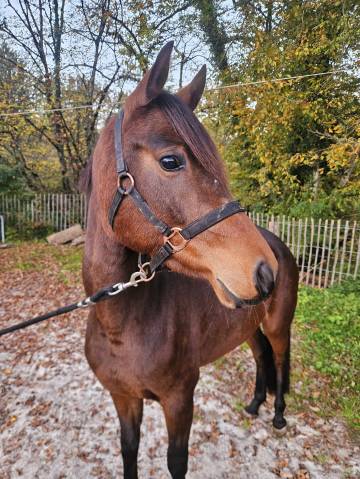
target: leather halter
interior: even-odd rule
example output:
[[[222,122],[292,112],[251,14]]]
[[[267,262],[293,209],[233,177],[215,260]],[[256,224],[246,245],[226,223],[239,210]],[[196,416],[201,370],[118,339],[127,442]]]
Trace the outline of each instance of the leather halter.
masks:
[[[174,227],[170,227],[161,220],[157,218],[135,187],[135,182],[133,177],[129,172],[123,155],[122,142],[122,126],[125,112],[121,110],[115,122],[115,133],[114,138],[115,146],[116,168],[118,179],[118,185],[110,208],[108,217],[110,225],[113,229],[114,220],[121,203],[125,196],[130,196],[146,219],[158,229],[164,238],[164,243],[150,260],[149,269],[151,274],[155,272],[171,255],[180,251],[185,248],[188,242],[196,236],[234,214],[247,211],[239,205],[238,201],[232,201],[212,210],[208,213],[194,221],[184,228]],[[125,188],[124,183],[128,179],[129,185]],[[177,237],[175,244],[173,238]]]

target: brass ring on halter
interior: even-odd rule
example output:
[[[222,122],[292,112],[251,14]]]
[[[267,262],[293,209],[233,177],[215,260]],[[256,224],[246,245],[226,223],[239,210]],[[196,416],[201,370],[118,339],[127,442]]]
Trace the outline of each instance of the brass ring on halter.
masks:
[[[171,248],[174,253],[178,252],[184,249],[187,244],[190,240],[185,238],[181,235],[182,228],[177,227],[173,227],[172,229],[171,227],[171,234],[168,236],[164,237],[164,244],[168,244]],[[176,243],[169,241],[176,236]]]
[[[134,180],[133,176],[129,173],[127,172],[123,172],[118,175],[118,177],[117,184],[118,188],[123,195],[127,195],[130,194],[134,187]],[[130,182],[129,186],[126,188],[123,187],[123,183],[127,178]]]

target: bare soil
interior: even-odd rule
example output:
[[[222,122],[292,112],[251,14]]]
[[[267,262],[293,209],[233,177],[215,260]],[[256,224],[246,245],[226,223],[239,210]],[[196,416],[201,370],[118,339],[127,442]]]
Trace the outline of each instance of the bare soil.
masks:
[[[82,479],[122,477],[122,470],[118,420],[109,395],[99,384],[87,365],[83,352],[86,311],[80,311],[31,328],[0,338],[0,479],[27,478],[51,479],[70,478]],[[324,418],[321,413],[321,404],[316,408],[308,407],[306,400],[300,409],[293,400],[287,410],[288,427],[285,436],[277,437],[272,428],[272,397],[262,409],[259,418],[249,419],[243,414],[243,407],[250,399],[254,381],[255,367],[249,349],[239,348],[225,358],[203,369],[195,397],[195,414],[190,443],[189,479],[204,479],[237,478],[267,479],[276,478],[360,478],[360,448],[350,436],[342,420],[336,417]],[[29,253],[25,246],[0,251],[0,328],[83,297],[79,274],[65,268],[50,254],[34,257],[26,264]],[[139,478],[169,478],[166,466],[166,450],[167,436],[161,408],[157,403],[146,401],[139,458]],[[297,381],[292,388],[291,396],[300,395],[301,382]],[[60,253],[66,255],[66,247]]]

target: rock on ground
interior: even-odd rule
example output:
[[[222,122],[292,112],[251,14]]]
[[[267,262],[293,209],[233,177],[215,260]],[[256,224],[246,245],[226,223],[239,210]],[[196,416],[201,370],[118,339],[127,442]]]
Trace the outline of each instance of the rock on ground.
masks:
[[[59,245],[64,244],[71,242],[80,237],[83,236],[84,233],[80,224],[76,224],[59,232],[54,233],[48,236],[47,239],[48,243],[55,245]]]

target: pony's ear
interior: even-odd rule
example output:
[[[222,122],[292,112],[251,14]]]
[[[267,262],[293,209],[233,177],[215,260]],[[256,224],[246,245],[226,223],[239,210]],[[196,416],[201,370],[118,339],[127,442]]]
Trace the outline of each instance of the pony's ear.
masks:
[[[193,110],[195,109],[199,102],[203,93],[205,87],[206,79],[206,65],[203,65],[200,70],[189,84],[183,88],[178,91],[176,95]]]
[[[171,53],[172,51],[174,42],[170,41],[160,50],[154,63],[150,70],[146,73],[136,88],[128,99],[129,104],[133,107],[145,106],[160,94],[164,86],[168,76],[169,70]]]

